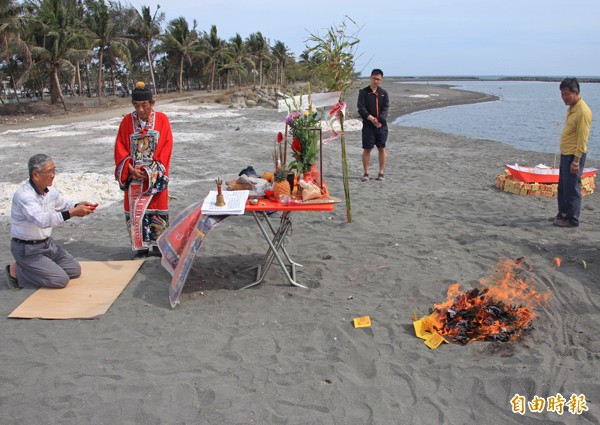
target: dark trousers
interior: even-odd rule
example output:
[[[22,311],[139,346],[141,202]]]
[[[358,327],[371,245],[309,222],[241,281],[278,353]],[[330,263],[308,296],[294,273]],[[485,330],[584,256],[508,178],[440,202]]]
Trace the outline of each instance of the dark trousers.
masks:
[[[578,226],[581,207],[581,178],[585,164],[586,154],[584,153],[581,157],[579,165],[579,170],[577,174],[571,174],[570,167],[574,159],[574,155],[561,155],[560,160],[558,191],[558,213],[556,218],[561,219],[567,219],[573,225]]]

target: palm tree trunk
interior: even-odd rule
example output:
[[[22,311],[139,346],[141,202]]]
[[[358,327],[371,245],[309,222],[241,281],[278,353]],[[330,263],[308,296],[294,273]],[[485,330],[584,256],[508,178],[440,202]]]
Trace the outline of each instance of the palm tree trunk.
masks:
[[[111,63],[110,74],[111,80],[111,84],[113,96],[116,96],[116,82],[114,68]]]
[[[148,43],[147,46],[147,57],[149,62],[151,78],[155,96],[157,93],[157,89],[155,80],[154,69],[151,56],[150,47],[150,43]]]
[[[179,93],[182,94],[183,88],[183,75],[184,59],[184,55],[182,55],[180,60],[179,79]]]
[[[87,97],[90,98],[91,98],[91,83],[89,73],[89,65],[87,57],[85,60],[85,72],[87,84]]]
[[[19,97],[17,92],[15,80],[13,75],[11,73],[10,77],[12,85],[12,86],[15,96],[17,103],[20,103]]]
[[[83,96],[83,92],[81,76],[81,70],[80,63],[78,60],[76,63],[76,71],[78,88],[77,95],[81,97]]]
[[[97,85],[99,104],[103,103],[102,102],[102,98],[104,95],[104,91],[102,82],[103,74],[103,49],[101,45],[100,49],[99,54],[98,79],[97,80]]]
[[[62,92],[58,76],[58,64],[54,64],[53,67],[53,86],[52,93],[56,95],[61,102],[66,113],[67,109]],[[52,102],[53,98],[50,103],[56,103],[56,101]]]
[[[215,73],[216,63],[214,63],[212,64],[211,75],[211,80],[210,91],[213,91],[214,89],[214,81]]]

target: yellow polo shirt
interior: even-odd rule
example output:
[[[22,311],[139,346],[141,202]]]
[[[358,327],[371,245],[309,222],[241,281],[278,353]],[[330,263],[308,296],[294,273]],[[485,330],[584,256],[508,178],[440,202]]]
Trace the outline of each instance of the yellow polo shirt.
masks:
[[[564,127],[561,137],[560,150],[561,154],[566,155],[574,155],[579,158],[583,153],[587,152],[587,142],[592,121],[592,112],[586,103],[580,98],[576,104],[568,109]]]

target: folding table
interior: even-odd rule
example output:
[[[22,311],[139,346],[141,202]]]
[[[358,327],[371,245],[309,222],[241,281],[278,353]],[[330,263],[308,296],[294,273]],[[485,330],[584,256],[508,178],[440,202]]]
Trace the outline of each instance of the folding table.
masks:
[[[330,212],[334,210],[334,203],[307,203],[283,205],[276,201],[264,198],[259,200],[257,204],[253,205],[247,202],[245,208],[245,214],[251,213],[267,245],[267,249],[257,268],[255,280],[240,289],[249,288],[261,284],[274,261],[280,266],[289,284],[295,286],[307,288],[296,280],[296,267],[301,265],[292,260],[285,246],[285,239],[292,225],[291,215],[295,212]],[[198,252],[204,239],[212,229],[221,221],[230,216],[214,216],[201,214],[202,201],[190,205],[181,213],[177,216],[170,226],[158,239],[158,246],[162,254],[161,264],[173,276],[169,292],[170,301],[173,308],[179,302],[179,297],[186,281],[194,259]],[[273,212],[282,212],[280,217],[273,216]],[[280,220],[277,227],[272,224],[276,220]]]
[[[267,199],[262,199],[255,205],[247,203],[245,211],[252,214],[263,236],[269,247],[261,262],[257,267],[256,280],[240,289],[245,289],[259,284],[263,281],[273,262],[276,259],[282,270],[287,280],[291,285],[306,288],[306,286],[299,283],[296,279],[296,266],[303,266],[298,263],[294,262],[285,248],[285,238],[292,226],[291,215],[292,212],[328,212],[333,211],[334,207],[333,203],[315,203],[283,205],[273,200]],[[280,218],[280,226],[276,229],[274,228],[269,217],[268,212],[278,211],[283,213]],[[281,255],[282,253],[288,263],[287,266]]]

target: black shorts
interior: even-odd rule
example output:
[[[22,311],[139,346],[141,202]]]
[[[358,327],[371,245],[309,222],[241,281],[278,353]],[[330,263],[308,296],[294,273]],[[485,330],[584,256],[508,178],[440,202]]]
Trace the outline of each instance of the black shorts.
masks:
[[[384,126],[380,128],[376,128],[371,126],[363,125],[362,134],[362,145],[363,149],[371,149],[376,146],[378,148],[385,148],[388,134],[388,127]]]

